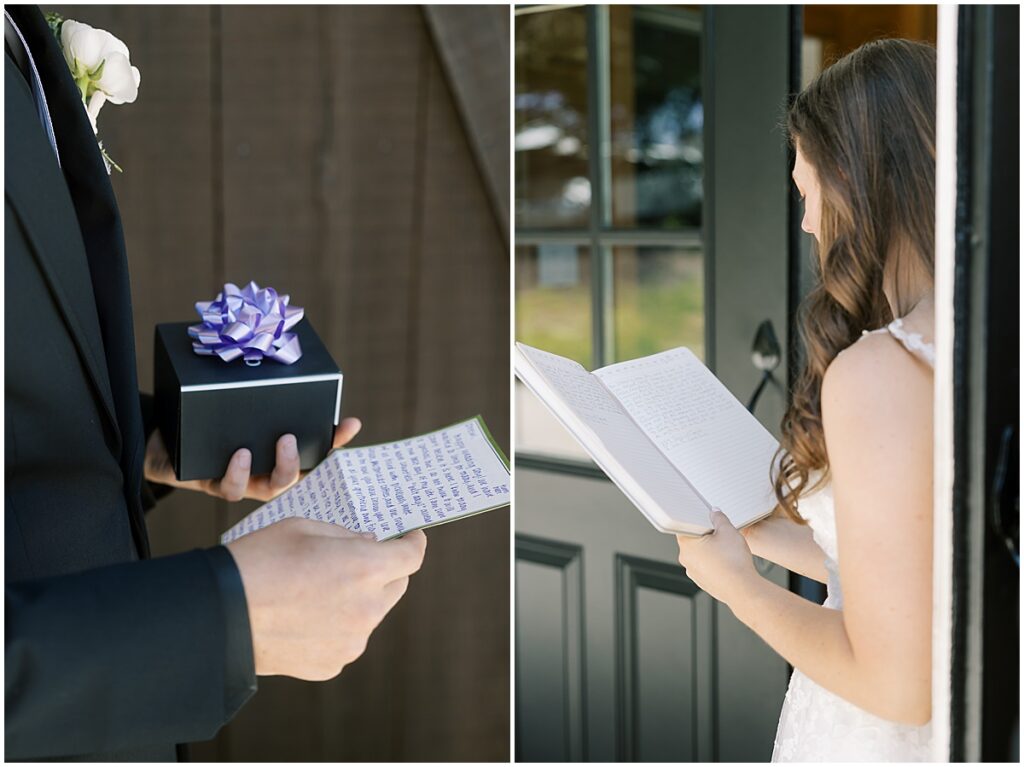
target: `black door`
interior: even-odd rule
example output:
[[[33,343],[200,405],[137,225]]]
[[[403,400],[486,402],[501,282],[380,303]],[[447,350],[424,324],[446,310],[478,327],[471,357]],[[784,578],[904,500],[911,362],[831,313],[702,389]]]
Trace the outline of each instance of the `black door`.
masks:
[[[751,361],[751,346],[760,323],[770,319],[786,356],[790,301],[789,159],[778,120],[791,84],[791,13],[787,7],[588,7],[553,10],[537,7],[516,10],[517,338],[575,359],[590,368],[680,345],[691,346],[740,400],[747,402],[762,376]],[[525,391],[517,391],[516,483],[516,751],[518,760],[756,761],[769,759],[789,669],[761,640],[688,580],[676,561],[675,538],[658,533],[609,481],[580,455],[562,430]],[[760,399],[755,413],[776,436],[785,404],[786,371],[782,365]],[[789,573],[762,562],[767,577],[784,584]]]

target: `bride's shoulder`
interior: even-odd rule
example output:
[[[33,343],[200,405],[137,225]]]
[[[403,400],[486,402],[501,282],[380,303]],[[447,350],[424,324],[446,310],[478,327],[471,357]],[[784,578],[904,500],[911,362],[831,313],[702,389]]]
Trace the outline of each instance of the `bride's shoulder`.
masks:
[[[932,397],[932,373],[888,332],[865,334],[836,356],[826,370],[822,380],[821,397],[822,418],[832,420],[855,419],[863,425],[876,421],[880,424],[918,420],[931,417]]]

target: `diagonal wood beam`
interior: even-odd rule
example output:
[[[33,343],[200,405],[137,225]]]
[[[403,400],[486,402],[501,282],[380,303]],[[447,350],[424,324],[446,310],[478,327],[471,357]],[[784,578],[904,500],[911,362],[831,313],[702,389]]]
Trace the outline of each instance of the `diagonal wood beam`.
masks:
[[[426,20],[458,111],[466,130],[476,164],[480,171],[497,222],[507,247],[510,222],[510,145],[509,121],[511,96],[510,89],[510,20],[507,6],[432,6],[423,7]]]

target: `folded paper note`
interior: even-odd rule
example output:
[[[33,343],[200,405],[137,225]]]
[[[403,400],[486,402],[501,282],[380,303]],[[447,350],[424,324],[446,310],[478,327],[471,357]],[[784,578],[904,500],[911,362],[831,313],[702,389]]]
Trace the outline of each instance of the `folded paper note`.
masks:
[[[430,433],[394,442],[364,447],[333,450],[318,466],[288,490],[257,509],[221,536],[223,544],[279,521],[293,517],[306,518],[340,525],[356,532],[371,532],[380,540],[509,505],[510,495],[508,461],[495,443],[480,416]]]

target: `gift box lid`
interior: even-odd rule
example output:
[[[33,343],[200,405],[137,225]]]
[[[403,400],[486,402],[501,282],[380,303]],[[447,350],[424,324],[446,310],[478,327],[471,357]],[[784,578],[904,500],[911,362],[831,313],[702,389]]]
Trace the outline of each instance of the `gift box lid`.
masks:
[[[193,322],[162,323],[156,326],[157,339],[163,345],[176,375],[182,391],[190,391],[305,382],[341,378],[341,371],[308,320],[304,318],[291,330],[298,335],[303,355],[291,365],[265,358],[259,365],[250,366],[241,358],[226,363],[217,356],[198,355],[193,350],[193,340],[186,331]]]

